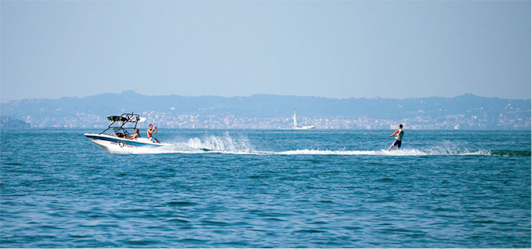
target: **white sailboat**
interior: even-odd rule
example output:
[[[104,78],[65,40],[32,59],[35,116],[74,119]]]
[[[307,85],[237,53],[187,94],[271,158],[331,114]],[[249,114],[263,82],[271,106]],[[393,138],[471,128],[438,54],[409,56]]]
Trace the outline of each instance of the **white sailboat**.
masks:
[[[296,129],[315,129],[315,126],[303,126],[301,127],[297,125],[296,110],[295,108],[294,110],[294,114],[293,121],[294,119],[294,124],[293,128]]]

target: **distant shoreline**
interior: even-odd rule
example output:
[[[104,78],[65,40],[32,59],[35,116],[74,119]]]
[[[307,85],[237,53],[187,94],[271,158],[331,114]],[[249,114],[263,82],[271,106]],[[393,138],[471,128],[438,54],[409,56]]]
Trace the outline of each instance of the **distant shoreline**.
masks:
[[[358,129],[362,130],[391,129],[402,123],[407,129],[430,130],[525,130],[531,129],[531,101],[480,97],[470,94],[463,95],[452,98],[414,98],[401,100],[395,99],[332,99],[316,97],[306,97],[271,95],[254,95],[250,97],[186,97],[174,95],[164,96],[147,96],[131,91],[126,91],[120,94],[107,93],[83,98],[63,98],[55,100],[46,99],[34,100],[23,100],[0,104],[1,113],[27,123],[33,128],[59,127],[66,128],[104,128],[108,126],[107,116],[133,112],[147,118],[147,122],[163,128],[250,129],[290,129],[293,125],[293,109],[297,108],[298,124],[305,126],[314,126],[318,129]]]

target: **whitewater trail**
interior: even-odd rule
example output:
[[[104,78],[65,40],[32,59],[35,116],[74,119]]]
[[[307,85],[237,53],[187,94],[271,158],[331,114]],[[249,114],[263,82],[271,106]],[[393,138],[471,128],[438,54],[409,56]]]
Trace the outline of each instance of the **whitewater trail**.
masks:
[[[398,150],[394,149],[390,151],[384,150],[341,150],[301,149],[278,151],[266,151],[256,150],[247,137],[241,136],[234,138],[227,134],[220,136],[216,136],[212,135],[201,138],[198,137],[192,138],[185,142],[179,142],[167,143],[167,145],[159,148],[140,148],[127,151],[126,154],[190,154],[209,153],[247,155],[283,155],[287,156],[296,155],[309,155],[354,156],[362,155],[375,156],[492,156],[492,151],[482,150],[472,151],[465,149],[461,149],[448,142],[430,148],[416,149],[408,149]]]

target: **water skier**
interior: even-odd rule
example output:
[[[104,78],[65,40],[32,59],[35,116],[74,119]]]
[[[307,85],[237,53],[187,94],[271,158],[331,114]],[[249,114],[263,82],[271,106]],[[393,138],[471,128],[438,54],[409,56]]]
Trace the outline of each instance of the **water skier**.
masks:
[[[157,127],[155,127],[151,124],[150,123],[149,128],[147,131],[147,135],[148,139],[154,143],[160,143],[160,141],[159,141],[155,138],[154,138],[152,134],[156,134],[157,132]]]
[[[395,140],[390,147],[388,151],[390,151],[393,147],[397,145],[397,150],[400,150],[401,145],[401,141],[404,133],[402,129],[403,127],[403,125],[401,123],[399,126],[399,129],[394,132],[390,137],[394,137],[395,135]]]

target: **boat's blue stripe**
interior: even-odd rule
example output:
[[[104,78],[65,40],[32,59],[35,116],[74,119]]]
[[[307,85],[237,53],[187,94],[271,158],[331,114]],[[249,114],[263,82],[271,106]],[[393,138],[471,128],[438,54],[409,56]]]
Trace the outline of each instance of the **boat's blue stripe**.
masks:
[[[88,138],[102,140],[119,143],[117,142],[123,142],[128,145],[140,147],[146,146],[151,147],[157,147],[161,145],[156,144],[149,144],[137,142],[129,140],[125,140],[112,138],[108,137],[96,136],[86,135]]]

